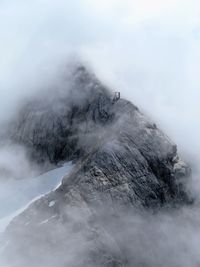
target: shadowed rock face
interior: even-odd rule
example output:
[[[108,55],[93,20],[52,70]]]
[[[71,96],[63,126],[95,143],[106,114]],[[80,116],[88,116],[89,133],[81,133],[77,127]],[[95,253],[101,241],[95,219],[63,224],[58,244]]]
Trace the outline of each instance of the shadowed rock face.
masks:
[[[110,111],[111,107],[111,102],[110,93],[100,83],[94,76],[89,74],[84,67],[79,67],[65,77],[61,79],[60,83],[55,85],[55,88],[42,91],[40,95],[31,100],[21,109],[10,130],[10,139],[15,142],[26,146],[30,153],[31,158],[39,163],[43,163],[47,161],[53,164],[57,164],[62,160],[68,160],[80,158],[84,151],[84,146],[86,146],[87,136],[105,125],[110,123],[112,115]]]
[[[157,208],[176,206],[190,202],[185,190],[186,179],[190,173],[189,167],[178,158],[176,145],[130,102],[122,99],[112,104],[112,94],[94,77],[82,67],[78,67],[71,75],[65,86],[60,87],[39,97],[24,106],[10,132],[10,137],[14,142],[22,144],[28,148],[31,158],[41,163],[48,161],[55,164],[61,161],[75,159],[76,163],[72,172],[64,178],[61,186],[55,191],[37,201],[11,223],[5,235],[9,241],[4,253],[5,259],[11,255],[14,259],[9,266],[17,267],[29,264],[29,266],[75,266],[103,266],[107,267],[128,266],[126,255],[122,253],[123,249],[109,230],[99,219],[99,214],[108,214],[117,220],[121,210],[128,210],[133,213],[136,208]],[[55,204],[51,209],[48,204],[53,200]],[[47,253],[42,252],[44,248]]]

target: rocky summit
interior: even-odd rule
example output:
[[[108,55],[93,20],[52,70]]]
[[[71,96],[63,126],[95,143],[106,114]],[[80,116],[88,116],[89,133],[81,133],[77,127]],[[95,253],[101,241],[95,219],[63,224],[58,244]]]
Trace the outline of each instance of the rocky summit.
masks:
[[[131,263],[122,243],[115,235],[114,225],[119,225],[122,217],[128,213],[133,215],[139,212],[158,212],[164,209],[174,209],[191,202],[186,189],[187,180],[190,175],[190,167],[182,161],[177,153],[177,147],[159,128],[132,103],[124,99],[115,99],[111,90],[103,85],[100,81],[83,66],[77,66],[62,77],[61,81],[27,101],[20,110],[13,122],[9,125],[6,136],[12,143],[23,145],[28,152],[29,159],[39,165],[57,165],[67,161],[73,161],[74,166],[71,172],[63,178],[62,183],[57,189],[35,201],[23,212],[13,220],[2,237],[4,248],[2,253],[6,266],[15,267],[42,267],[46,266],[51,267],[93,267],[150,266],[143,262]]]

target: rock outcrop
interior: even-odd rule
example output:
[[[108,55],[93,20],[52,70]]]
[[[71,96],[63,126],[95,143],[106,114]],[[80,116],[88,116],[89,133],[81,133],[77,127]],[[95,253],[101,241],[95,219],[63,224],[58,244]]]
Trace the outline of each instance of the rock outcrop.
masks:
[[[35,98],[31,98],[21,109],[17,117],[9,126],[9,135],[6,131],[6,135],[15,143],[24,145],[29,152],[31,159],[37,161],[40,165],[47,161],[53,164],[56,164],[63,160],[79,159],[83,154],[87,150],[92,146],[86,142],[92,142],[91,135],[95,135],[95,130],[97,131],[107,124],[111,123],[112,118],[111,109],[111,94],[93,75],[89,74],[83,66],[79,66],[64,77],[61,77],[61,81],[50,88],[39,93]]]
[[[116,219],[120,216],[122,210],[132,212],[136,209],[143,210],[150,209],[154,211],[163,208],[176,207],[190,202],[185,187],[187,178],[190,174],[190,168],[179,159],[176,146],[151,120],[141,113],[138,108],[128,101],[121,99],[113,104],[111,92],[83,67],[78,67],[75,72],[71,73],[72,77],[65,84],[46,94],[44,93],[30,102],[21,110],[17,119],[10,130],[9,137],[15,143],[23,144],[28,150],[31,159],[41,164],[47,161],[52,164],[56,164],[66,160],[74,160],[75,164],[72,172],[64,178],[62,184],[58,189],[36,201],[10,224],[5,234],[8,243],[4,251],[4,258],[9,259],[11,254],[13,259],[9,266],[15,267],[30,266],[38,267],[43,266],[58,267],[71,266],[102,266],[108,267],[129,266],[128,261],[122,247],[102,221],[102,214],[108,214]]]

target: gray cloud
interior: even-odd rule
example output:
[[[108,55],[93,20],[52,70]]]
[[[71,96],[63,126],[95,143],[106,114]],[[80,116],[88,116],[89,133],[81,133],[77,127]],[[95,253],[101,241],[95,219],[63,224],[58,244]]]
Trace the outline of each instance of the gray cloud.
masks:
[[[192,190],[198,195],[200,191],[199,168],[200,152],[200,144],[199,140],[200,132],[199,120],[200,108],[199,102],[200,96],[200,80],[199,76],[200,62],[200,22],[199,17],[200,5],[196,0],[170,1],[161,5],[156,0],[152,1],[152,6],[148,6],[146,0],[138,1],[97,1],[82,0],[68,1],[61,0],[55,1],[38,0],[32,1],[20,0],[16,1],[0,1],[0,35],[1,39],[0,48],[0,121],[4,121],[15,112],[18,102],[24,97],[33,93],[36,89],[48,85],[56,74],[57,68],[72,54],[79,57],[93,68],[99,78],[115,90],[120,90],[123,96],[131,100],[159,123],[161,128],[177,143],[183,157],[192,164],[194,176],[191,185]],[[141,240],[140,246],[134,248],[134,255],[141,253],[141,249],[147,245],[147,238],[157,240],[152,247],[152,254],[144,255],[145,259],[155,265],[156,249],[164,258],[174,250],[181,261],[182,266],[198,266],[199,257],[197,251],[200,230],[196,225],[199,220],[197,207],[195,210],[185,209],[178,215],[172,215],[151,219],[149,226],[144,225],[146,221],[140,220],[142,226],[134,223],[132,218],[127,218],[130,227],[127,232],[122,234],[125,241],[134,225],[136,229],[129,238]],[[177,264],[176,256],[166,259],[171,264]],[[156,263],[162,264],[161,260],[162,256]],[[166,242],[162,243],[163,238]]]

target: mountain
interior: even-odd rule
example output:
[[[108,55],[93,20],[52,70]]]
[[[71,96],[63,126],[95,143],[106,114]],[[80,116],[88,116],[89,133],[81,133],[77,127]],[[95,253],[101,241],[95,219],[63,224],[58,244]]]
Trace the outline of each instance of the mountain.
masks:
[[[43,91],[23,105],[14,121],[9,125],[6,137],[13,143],[23,145],[27,149],[30,160],[40,165],[55,165],[72,160],[74,164],[72,171],[64,177],[60,186],[55,190],[37,200],[11,222],[3,236],[3,247],[2,257],[7,265],[11,267],[23,267],[27,266],[36,267],[44,266],[75,267],[85,266],[90,267],[104,267],[133,266],[124,245],[116,235],[116,229],[123,228],[122,217],[146,212],[156,213],[168,209],[175,209],[192,202],[186,190],[187,179],[190,175],[190,167],[182,161],[177,153],[177,147],[159,128],[132,103],[124,99],[114,101],[112,92],[82,65],[73,68],[63,77],[59,83]],[[134,266],[148,266],[146,262],[141,263],[135,262]]]

